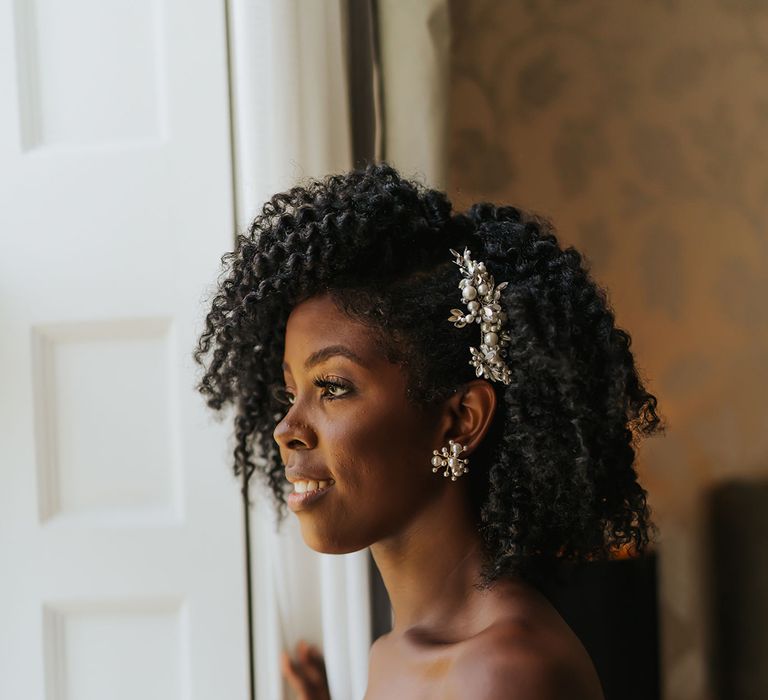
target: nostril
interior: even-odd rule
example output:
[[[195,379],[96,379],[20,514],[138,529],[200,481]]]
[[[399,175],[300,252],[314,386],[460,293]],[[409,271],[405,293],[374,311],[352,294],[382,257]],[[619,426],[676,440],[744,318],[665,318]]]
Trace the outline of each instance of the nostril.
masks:
[[[289,418],[283,420],[275,429],[273,433],[273,437],[281,449],[289,450],[308,449],[316,445],[317,438],[313,430],[307,423]]]

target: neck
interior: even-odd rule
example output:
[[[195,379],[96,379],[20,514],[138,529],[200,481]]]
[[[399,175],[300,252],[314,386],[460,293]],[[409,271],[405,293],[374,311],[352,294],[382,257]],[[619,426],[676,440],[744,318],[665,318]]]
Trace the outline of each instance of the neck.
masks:
[[[463,634],[479,623],[479,606],[485,594],[473,587],[479,581],[482,562],[482,548],[481,537],[473,520],[463,485],[446,484],[434,501],[401,531],[372,545],[371,551],[389,595],[394,615],[394,633],[404,633],[419,631],[425,633]]]

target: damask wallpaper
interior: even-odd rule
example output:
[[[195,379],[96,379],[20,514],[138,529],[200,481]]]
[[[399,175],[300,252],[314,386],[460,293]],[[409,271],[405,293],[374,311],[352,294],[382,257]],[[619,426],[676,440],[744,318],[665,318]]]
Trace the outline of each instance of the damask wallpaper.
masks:
[[[768,0],[515,0],[452,0],[452,62],[449,193],[460,209],[477,199],[510,203],[552,219],[561,240],[585,252],[599,281],[607,288],[620,324],[632,333],[634,350],[668,425],[667,435],[643,444],[639,467],[661,535],[659,544],[663,693],[665,700],[714,700],[707,658],[711,629],[707,613],[705,502],[710,487],[732,478],[768,478],[768,82]]]

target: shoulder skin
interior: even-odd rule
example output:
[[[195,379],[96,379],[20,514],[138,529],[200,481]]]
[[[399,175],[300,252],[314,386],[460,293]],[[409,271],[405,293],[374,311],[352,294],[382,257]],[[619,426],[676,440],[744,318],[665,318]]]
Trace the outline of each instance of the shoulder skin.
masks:
[[[514,626],[502,626],[479,636],[456,661],[446,685],[451,698],[464,698],[471,697],[475,700],[605,700],[598,680],[592,670],[582,668],[579,661],[570,659],[528,639],[525,632]]]

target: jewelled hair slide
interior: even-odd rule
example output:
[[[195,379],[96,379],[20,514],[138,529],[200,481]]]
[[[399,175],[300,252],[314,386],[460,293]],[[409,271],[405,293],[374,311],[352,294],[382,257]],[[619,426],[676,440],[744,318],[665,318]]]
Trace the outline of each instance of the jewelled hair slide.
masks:
[[[471,323],[481,323],[481,341],[480,348],[470,347],[471,358],[469,362],[476,369],[476,376],[509,384],[511,380],[510,370],[505,361],[507,347],[511,338],[504,326],[507,318],[499,303],[501,292],[509,283],[504,281],[495,287],[493,276],[488,273],[483,262],[472,261],[469,250],[465,248],[463,256],[453,249],[449,250],[456,258],[455,263],[461,268],[463,276],[458,285],[462,292],[462,299],[467,307],[467,314],[460,309],[452,309],[448,320],[460,328]]]

